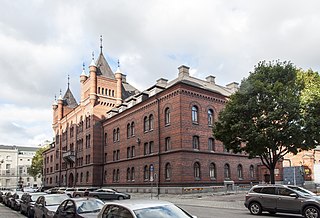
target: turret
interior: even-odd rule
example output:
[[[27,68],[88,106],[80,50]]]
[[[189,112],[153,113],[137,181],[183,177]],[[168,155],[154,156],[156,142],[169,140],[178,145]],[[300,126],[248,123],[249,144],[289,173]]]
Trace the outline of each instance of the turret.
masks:
[[[90,102],[93,106],[95,104],[97,97],[97,77],[96,73],[97,71],[97,67],[94,61],[94,57],[89,67],[90,79]]]
[[[58,102],[57,104],[56,96],[52,104],[53,114],[53,124],[57,122],[56,111],[58,107]]]
[[[58,105],[58,121],[60,121],[63,117],[63,99],[61,94],[61,90],[60,89],[60,94],[58,98],[58,103],[57,101]]]
[[[118,67],[115,73],[115,77],[117,82],[116,87],[116,104],[119,105],[122,103],[122,72],[120,70],[120,65],[118,60]]]
[[[84,83],[88,78],[87,74],[86,76],[85,68],[85,64],[83,62],[83,68],[82,72],[80,76],[80,84],[81,82],[80,86],[82,87],[80,87],[81,91],[80,89],[81,95],[80,104],[82,104],[83,100],[84,102],[85,96]]]

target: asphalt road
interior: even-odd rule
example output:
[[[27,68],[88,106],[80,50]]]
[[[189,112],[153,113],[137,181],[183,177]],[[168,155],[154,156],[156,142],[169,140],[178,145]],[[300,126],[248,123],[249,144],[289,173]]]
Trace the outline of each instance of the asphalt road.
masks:
[[[179,206],[187,211],[193,215],[197,216],[197,218],[216,218],[214,217],[221,218],[251,218],[302,218],[302,216],[301,215],[297,215],[281,214],[272,215],[266,212],[264,212],[261,216],[257,216],[251,215],[249,211],[245,209],[241,210],[235,209],[225,209],[221,208],[203,207],[186,205],[177,205]]]

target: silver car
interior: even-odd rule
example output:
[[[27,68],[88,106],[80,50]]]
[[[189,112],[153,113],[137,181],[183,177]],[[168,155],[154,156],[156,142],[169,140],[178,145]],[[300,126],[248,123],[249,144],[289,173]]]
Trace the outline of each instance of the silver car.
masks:
[[[39,196],[34,206],[34,217],[37,218],[52,218],[54,215],[58,207],[61,203],[62,202],[67,199],[70,198],[69,195],[65,194],[49,194],[47,195]]]
[[[245,201],[245,205],[253,215],[260,215],[264,210],[272,214],[279,212],[285,213],[300,214],[307,218],[320,218],[320,197],[309,191],[303,188],[297,186],[285,185],[257,185],[252,187],[246,195]]]
[[[140,200],[132,200],[114,201],[106,203],[98,215],[98,218],[126,217],[127,218],[151,218],[149,217],[156,218],[196,218],[196,216],[191,216],[188,212],[170,202],[165,201],[153,200]]]

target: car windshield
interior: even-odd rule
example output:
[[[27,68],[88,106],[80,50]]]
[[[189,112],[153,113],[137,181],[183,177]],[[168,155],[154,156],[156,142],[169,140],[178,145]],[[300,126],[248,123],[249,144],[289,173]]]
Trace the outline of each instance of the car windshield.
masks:
[[[178,207],[174,205],[164,205],[166,206],[161,206],[155,207],[145,208],[133,211],[136,214],[137,218],[189,218],[193,216],[191,216]]]
[[[79,214],[86,213],[92,213],[99,212],[102,208],[104,205],[104,204],[101,200],[95,199],[88,199],[90,200],[78,201],[76,202],[77,210],[77,211]]]
[[[70,198],[69,197],[68,195],[59,195],[51,196],[49,195],[45,197],[45,201],[47,206],[58,205],[63,201],[66,199]]]
[[[290,188],[294,190],[300,194],[300,195],[305,196],[312,196],[316,195],[316,194],[310,191],[300,187],[296,186],[287,186]]]
[[[37,200],[39,196],[43,195],[43,193],[38,193],[40,194],[33,194],[31,195],[31,199],[32,201],[36,201]]]

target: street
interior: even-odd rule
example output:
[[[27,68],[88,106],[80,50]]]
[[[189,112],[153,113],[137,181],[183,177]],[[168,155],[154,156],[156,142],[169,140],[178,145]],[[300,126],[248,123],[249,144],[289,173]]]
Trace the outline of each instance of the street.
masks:
[[[227,209],[221,208],[203,207],[199,206],[181,205],[177,205],[179,206],[192,214],[197,216],[197,218],[215,218],[213,217],[222,218],[236,218],[234,217],[241,218],[246,218],[250,217],[255,218],[255,217],[260,218],[302,218],[302,216],[300,215],[294,215],[282,214],[270,215],[269,213],[265,212],[260,216],[255,216],[251,215],[249,211],[246,209],[240,209],[242,210],[236,209]]]

